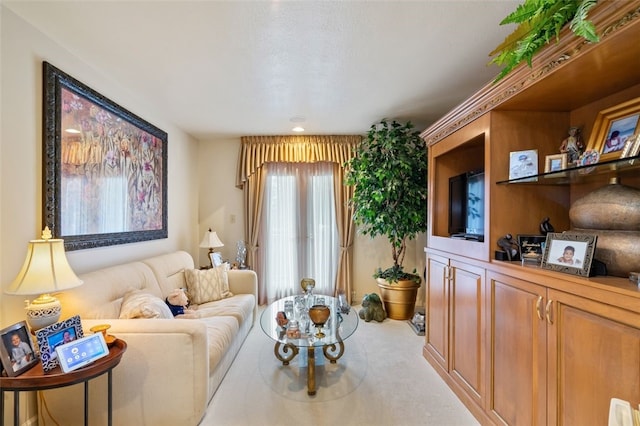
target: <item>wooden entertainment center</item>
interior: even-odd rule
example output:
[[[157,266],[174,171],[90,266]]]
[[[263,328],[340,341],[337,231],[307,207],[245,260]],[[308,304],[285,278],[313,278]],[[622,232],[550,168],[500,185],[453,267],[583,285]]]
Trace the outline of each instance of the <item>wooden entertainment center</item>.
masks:
[[[559,147],[571,126],[581,126],[583,139],[587,144],[598,112],[640,96],[640,1],[598,1],[588,18],[596,25],[601,41],[592,45],[564,28],[558,43],[554,40],[535,56],[531,67],[521,66],[497,83],[488,84],[421,134],[428,146],[429,168],[429,224],[427,234],[426,328],[423,355],[482,424],[537,425],[607,425],[610,400],[614,397],[629,401],[635,408],[640,402],[640,289],[627,278],[608,276],[585,277],[494,259],[498,239],[506,234],[540,234],[539,225],[542,219],[549,216],[557,232],[572,229],[568,211],[572,203],[617,177],[624,185],[640,188],[640,158],[631,165],[627,159],[596,166],[589,173],[567,172],[565,179],[538,177],[537,182],[509,182],[509,152],[533,149],[538,150],[538,169],[543,172],[545,156],[559,153]],[[449,212],[449,177],[481,168],[485,171],[484,241],[450,238],[448,230]]]

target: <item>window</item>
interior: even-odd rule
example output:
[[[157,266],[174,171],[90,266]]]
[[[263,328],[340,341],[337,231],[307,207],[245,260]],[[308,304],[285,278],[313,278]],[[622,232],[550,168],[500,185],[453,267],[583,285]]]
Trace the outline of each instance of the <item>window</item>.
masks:
[[[260,240],[263,270],[261,278],[269,302],[282,297],[300,293],[300,280],[306,276],[316,280],[315,293],[333,295],[337,270],[339,244],[335,214],[335,206],[333,184],[333,165],[329,163],[268,163],[267,170]]]

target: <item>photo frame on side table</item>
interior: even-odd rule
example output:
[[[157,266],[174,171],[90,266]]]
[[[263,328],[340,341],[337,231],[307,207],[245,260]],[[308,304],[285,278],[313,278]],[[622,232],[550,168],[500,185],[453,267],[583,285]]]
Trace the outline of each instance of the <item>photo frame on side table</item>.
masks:
[[[45,373],[52,370],[59,365],[55,349],[59,345],[84,337],[80,316],[76,315],[68,319],[41,329],[36,332],[36,337],[40,353],[41,362]]]
[[[34,348],[26,321],[22,321],[1,330],[0,331],[0,356],[3,367],[7,375],[12,377],[17,376],[28,370],[38,363],[38,359],[37,354]]]
[[[573,234],[565,232],[566,233],[551,233],[547,234],[542,262],[542,268],[570,274],[578,275],[588,277],[595,250],[597,238],[596,234]]]
[[[600,161],[614,160],[620,158],[625,146],[627,140],[639,131],[640,117],[640,97],[639,97],[599,112],[596,118],[587,149],[593,149],[600,153]]]
[[[147,122],[45,61],[43,67],[43,95],[43,223],[49,226],[55,238],[63,238],[66,251],[168,238],[167,222],[167,133]]]

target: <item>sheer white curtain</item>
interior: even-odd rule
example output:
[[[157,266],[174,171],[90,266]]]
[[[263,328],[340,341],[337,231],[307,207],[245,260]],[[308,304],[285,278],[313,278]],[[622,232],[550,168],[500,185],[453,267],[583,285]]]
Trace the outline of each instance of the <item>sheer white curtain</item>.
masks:
[[[333,177],[333,167],[331,163],[267,163],[261,231],[259,241],[263,271],[260,278],[265,289],[269,303],[279,298],[300,293],[300,279],[306,277],[314,278],[316,282],[314,293],[332,295],[334,290],[338,264],[339,246],[334,204]]]

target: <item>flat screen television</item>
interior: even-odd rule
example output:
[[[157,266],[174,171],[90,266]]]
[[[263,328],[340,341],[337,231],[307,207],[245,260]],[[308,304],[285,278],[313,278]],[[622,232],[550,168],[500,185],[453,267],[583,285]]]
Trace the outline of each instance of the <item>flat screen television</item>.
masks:
[[[485,198],[484,189],[484,171],[471,171],[449,178],[449,213],[448,232],[452,238],[461,238],[480,241],[484,241],[484,202]]]

